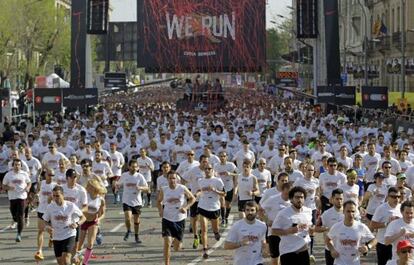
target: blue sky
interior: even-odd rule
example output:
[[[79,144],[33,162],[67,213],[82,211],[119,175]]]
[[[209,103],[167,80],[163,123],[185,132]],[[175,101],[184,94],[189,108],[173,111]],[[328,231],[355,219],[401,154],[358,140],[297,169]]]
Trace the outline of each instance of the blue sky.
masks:
[[[115,22],[126,21],[136,21],[136,0],[111,0],[111,6],[113,9],[111,16],[111,21]],[[266,12],[267,28],[276,26],[269,21],[272,20],[276,20],[279,24],[282,19],[276,16],[279,14],[288,17],[290,10],[286,6],[292,6],[292,0],[267,0],[268,4],[266,6]]]

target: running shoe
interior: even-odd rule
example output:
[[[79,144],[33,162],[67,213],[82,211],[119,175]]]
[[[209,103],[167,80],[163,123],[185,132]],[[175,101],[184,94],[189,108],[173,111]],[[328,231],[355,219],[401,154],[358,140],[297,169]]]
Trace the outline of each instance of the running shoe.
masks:
[[[29,227],[30,223],[30,222],[29,218],[25,218],[25,227]]]
[[[139,238],[139,236],[137,235],[135,235],[135,241],[137,244],[141,244],[142,242]]]
[[[310,264],[312,265],[316,264],[316,258],[312,255],[310,255],[309,260],[310,260]]]
[[[203,259],[208,259],[209,257],[208,252],[207,254],[207,249],[203,249]]]
[[[21,236],[20,234],[17,234],[16,238],[16,242],[21,242],[22,241]]]
[[[123,239],[124,241],[128,241],[129,235],[130,235],[130,231],[127,231]]]
[[[96,237],[96,243],[97,245],[101,245],[103,242],[103,238],[104,238],[102,233],[100,232],[99,232]]]
[[[221,227],[225,228],[224,227],[226,226],[225,219],[222,219],[221,222]]]
[[[16,229],[17,225],[17,222],[13,222],[10,226],[10,229]]]
[[[215,236],[216,241],[219,241],[221,237],[220,233],[219,232],[215,232],[217,233],[214,233],[214,238]]]
[[[200,243],[198,238],[194,238],[193,245],[193,249],[198,249]]]
[[[36,252],[36,255],[35,253],[34,257],[36,261],[40,261],[44,260],[44,257],[41,252]]]

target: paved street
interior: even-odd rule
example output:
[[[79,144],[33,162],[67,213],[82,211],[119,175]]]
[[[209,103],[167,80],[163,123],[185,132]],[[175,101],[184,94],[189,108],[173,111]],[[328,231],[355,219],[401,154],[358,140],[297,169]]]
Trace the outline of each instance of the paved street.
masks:
[[[94,251],[96,257],[90,261],[90,264],[141,264],[156,265],[163,264],[161,229],[160,219],[157,212],[156,208],[144,208],[141,225],[141,238],[143,243],[137,246],[133,241],[133,237],[129,242],[123,242],[123,237],[125,230],[123,222],[123,215],[121,206],[110,203],[108,206],[104,227],[104,232],[105,236],[103,245],[96,247]],[[11,264],[15,265],[26,264],[36,264],[33,258],[36,248],[36,220],[35,212],[31,213],[31,222],[28,228],[23,231],[23,241],[20,243],[15,243],[15,230],[6,229],[11,222],[8,206],[8,199],[2,194],[0,198],[0,264]],[[192,249],[192,235],[188,233],[188,222],[184,242],[184,250],[178,253],[173,253],[172,264],[185,264],[190,265],[201,264],[232,264],[233,251],[224,251],[222,248],[227,229],[224,232],[221,240],[217,242],[210,236],[209,241],[211,246],[213,246],[209,259],[204,261],[201,256],[201,251],[196,251]],[[47,265],[52,264],[56,264],[53,254],[53,250],[47,247],[48,236],[46,236],[44,251],[45,259],[41,264]],[[319,234],[317,238],[316,252],[317,264],[324,264],[323,253],[322,238]],[[363,262],[363,264],[374,264],[372,253],[368,258],[372,261],[370,262]],[[109,197],[108,202],[112,202],[112,197]],[[230,222],[233,223],[233,217]]]

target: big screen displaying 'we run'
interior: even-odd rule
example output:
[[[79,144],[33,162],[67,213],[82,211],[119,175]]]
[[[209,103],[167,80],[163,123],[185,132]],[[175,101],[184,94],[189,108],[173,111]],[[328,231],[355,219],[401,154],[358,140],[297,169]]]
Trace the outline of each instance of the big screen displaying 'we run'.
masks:
[[[145,67],[147,72],[252,72],[261,71],[265,64],[265,0],[138,0],[138,67]]]

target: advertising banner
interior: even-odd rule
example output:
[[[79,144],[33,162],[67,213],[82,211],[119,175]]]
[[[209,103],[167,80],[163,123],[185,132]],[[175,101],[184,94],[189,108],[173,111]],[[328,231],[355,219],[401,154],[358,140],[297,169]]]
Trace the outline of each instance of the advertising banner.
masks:
[[[254,72],[261,71],[265,64],[266,37],[265,28],[265,14],[266,0],[260,0],[156,0],[138,0],[138,67],[145,67],[146,72]]]
[[[388,88],[386,87],[377,87],[375,86],[371,87],[363,86],[361,91],[362,97],[362,107],[366,108],[383,109],[387,109],[388,107]]]

